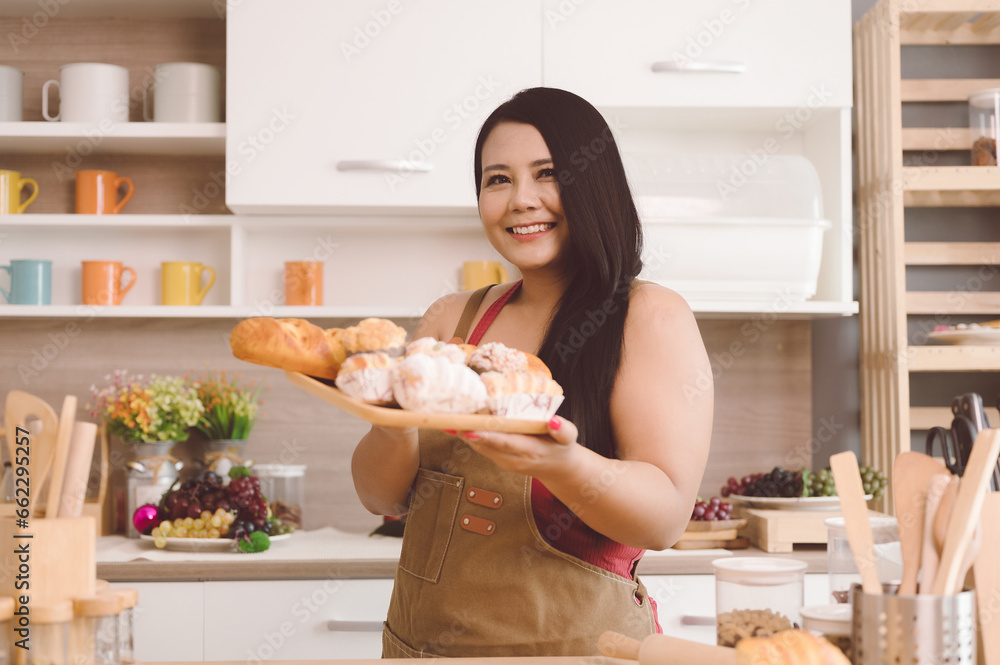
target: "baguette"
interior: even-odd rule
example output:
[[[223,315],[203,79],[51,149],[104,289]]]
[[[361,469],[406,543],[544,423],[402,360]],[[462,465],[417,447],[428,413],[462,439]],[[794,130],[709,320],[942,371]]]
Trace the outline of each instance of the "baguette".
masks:
[[[253,363],[322,378],[335,379],[340,366],[346,358],[346,352],[342,341],[343,331],[336,328],[325,330],[303,319],[286,318],[256,317],[239,322],[230,335],[231,348],[235,357]]]

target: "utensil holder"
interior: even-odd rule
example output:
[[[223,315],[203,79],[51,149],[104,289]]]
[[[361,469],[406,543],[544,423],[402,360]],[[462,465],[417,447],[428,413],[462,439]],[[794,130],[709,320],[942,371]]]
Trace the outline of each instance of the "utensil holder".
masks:
[[[975,592],[971,590],[956,594],[943,596],[925,595],[900,596],[893,593],[878,595],[864,593],[859,585],[852,585],[853,619],[852,623],[853,665],[884,665],[902,663],[917,665],[977,665],[977,633]]]

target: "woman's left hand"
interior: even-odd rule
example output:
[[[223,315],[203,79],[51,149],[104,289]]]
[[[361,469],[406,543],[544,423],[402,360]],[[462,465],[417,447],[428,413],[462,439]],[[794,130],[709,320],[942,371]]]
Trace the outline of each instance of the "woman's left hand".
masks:
[[[472,449],[494,461],[499,467],[505,470],[535,477],[543,478],[553,470],[565,471],[572,460],[583,448],[577,444],[578,430],[572,422],[555,415],[548,423],[548,433],[544,435],[530,435],[485,431],[472,431],[459,433]]]

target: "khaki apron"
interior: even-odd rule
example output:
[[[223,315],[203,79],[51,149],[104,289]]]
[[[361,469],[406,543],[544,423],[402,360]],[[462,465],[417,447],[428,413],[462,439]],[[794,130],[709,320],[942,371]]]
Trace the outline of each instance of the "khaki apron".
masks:
[[[552,548],[538,532],[532,513],[530,493],[531,477],[501,470],[491,460],[473,451],[460,437],[423,429],[420,433],[420,467],[414,485],[391,601],[383,633],[383,658],[574,655],[596,655],[597,637],[609,629],[640,640],[655,631],[654,615],[645,587],[638,581],[622,577]]]

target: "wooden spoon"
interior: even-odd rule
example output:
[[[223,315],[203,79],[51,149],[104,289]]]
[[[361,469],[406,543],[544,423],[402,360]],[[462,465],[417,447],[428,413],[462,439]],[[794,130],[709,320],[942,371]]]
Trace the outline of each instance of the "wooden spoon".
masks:
[[[917,580],[921,565],[927,491],[932,477],[937,474],[947,474],[948,470],[944,465],[928,455],[916,452],[908,451],[899,454],[894,461],[892,478],[893,498],[898,525],[903,567],[903,573],[898,592],[899,595],[914,595],[917,590]]]
[[[933,593],[938,596],[948,593],[958,585],[958,576],[976,527],[979,523],[982,507],[1000,451],[1000,429],[987,429],[979,433],[974,444],[959,487],[947,532],[941,557],[941,563],[934,582]]]
[[[919,594],[928,595],[932,592],[933,582],[937,572],[940,558],[939,551],[934,541],[933,530],[935,520],[943,494],[946,492],[952,477],[950,473],[946,473],[933,475],[928,484],[927,492],[921,562]]]
[[[932,529],[934,544],[939,554],[943,552],[947,531],[950,521],[954,516],[952,512],[954,502],[960,482],[958,476],[952,476],[949,483],[942,496],[940,506],[935,516]],[[956,587],[945,591],[946,594],[960,593],[969,570],[977,557],[981,542],[979,525],[977,525],[959,570]]]
[[[863,591],[868,594],[881,595],[883,590],[877,573],[873,534],[871,529],[866,502],[856,455],[852,450],[830,456],[830,463],[840,501],[848,541],[858,569],[861,575]]]
[[[1000,492],[993,492],[985,497],[981,515],[980,528],[982,541],[979,553],[976,559],[974,572],[976,593],[980,622],[997,621],[997,602],[1000,598],[1000,566],[996,565],[1000,557]],[[985,623],[980,626],[983,647],[984,665],[1000,665],[1000,629],[996,626]]]

